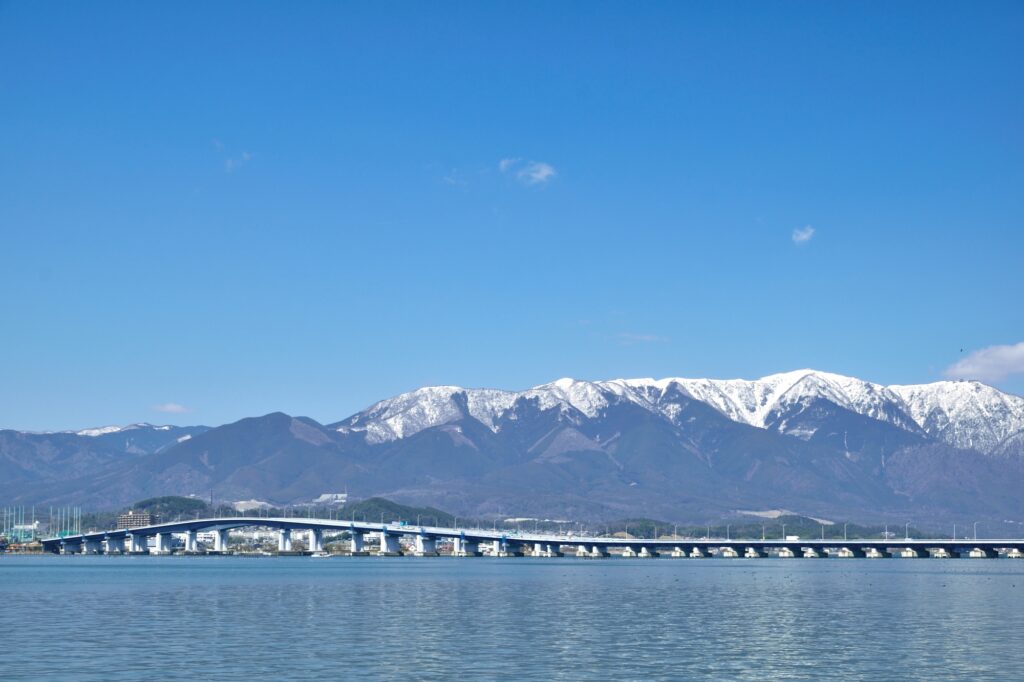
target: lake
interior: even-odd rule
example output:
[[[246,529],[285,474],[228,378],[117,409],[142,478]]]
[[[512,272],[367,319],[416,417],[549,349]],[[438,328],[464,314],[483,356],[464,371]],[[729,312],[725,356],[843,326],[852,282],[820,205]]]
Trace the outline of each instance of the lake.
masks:
[[[439,678],[569,680],[699,679],[931,679],[1012,680],[1024,674],[1024,560],[857,559],[671,559],[403,558],[22,556],[0,556],[0,680],[266,680]]]

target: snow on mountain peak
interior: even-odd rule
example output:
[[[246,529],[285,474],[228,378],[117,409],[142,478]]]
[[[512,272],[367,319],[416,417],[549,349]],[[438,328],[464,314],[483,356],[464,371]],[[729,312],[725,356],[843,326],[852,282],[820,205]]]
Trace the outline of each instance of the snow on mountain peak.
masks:
[[[1004,393],[979,381],[941,381],[929,384],[890,386],[890,390],[899,395],[913,419],[929,434],[957,447],[993,452],[1009,439],[1020,436],[1024,429],[1024,398]]]
[[[542,412],[556,408],[569,419],[598,417],[610,404],[624,401],[644,407],[673,421],[680,410],[679,394],[709,405],[732,420],[765,429],[773,416],[800,402],[825,399],[845,409],[916,432],[922,429],[928,434],[955,446],[993,452],[1006,440],[1024,433],[1024,398],[1004,394],[995,389],[975,382],[940,382],[918,386],[885,386],[846,376],[809,369],[804,369],[765,376],[757,380],[734,379],[725,380],[672,378],[618,379],[594,382],[564,378],[519,392],[490,389],[467,389],[455,386],[424,387],[380,402],[336,426],[339,432],[365,432],[368,443],[377,443],[407,437],[425,429],[470,417],[496,432],[504,415],[520,400],[532,401]]]
[[[169,425],[155,426],[145,422],[126,425],[113,425],[83,429],[82,430],[65,432],[66,433],[73,433],[78,436],[95,437],[109,434],[138,429],[151,429],[157,431],[166,431],[176,427]]]

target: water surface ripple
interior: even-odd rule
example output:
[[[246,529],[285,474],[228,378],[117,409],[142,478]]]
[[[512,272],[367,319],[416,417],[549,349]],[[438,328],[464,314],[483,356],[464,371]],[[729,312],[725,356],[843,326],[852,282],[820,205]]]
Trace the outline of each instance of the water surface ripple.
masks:
[[[634,680],[645,679],[814,680],[830,677],[858,680],[887,678],[1001,680],[1019,679],[1024,666],[1024,561],[984,560],[574,559],[310,558],[0,556],[0,631],[4,647],[0,676],[3,680],[265,680],[438,678],[495,679]]]

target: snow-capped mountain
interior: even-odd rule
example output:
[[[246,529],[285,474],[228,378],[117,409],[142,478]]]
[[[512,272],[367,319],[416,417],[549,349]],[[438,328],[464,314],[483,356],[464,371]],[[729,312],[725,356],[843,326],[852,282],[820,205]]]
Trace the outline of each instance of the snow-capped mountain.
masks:
[[[1024,442],[1024,398],[1006,393],[976,381],[943,381],[930,384],[888,387],[901,398],[906,410],[927,434],[955,447],[990,453],[1004,452],[1011,441]]]
[[[840,375],[807,369],[766,376],[757,380],[669,379],[621,379],[593,382],[565,378],[520,392],[487,389],[469,389],[453,386],[426,387],[382,401],[334,426],[340,433],[365,433],[366,443],[375,444],[408,437],[424,430],[470,417],[497,433],[506,419],[516,419],[516,405],[531,405],[542,411],[557,409],[561,417],[571,422],[598,417],[609,405],[623,403],[636,405],[676,423],[684,402],[689,399],[704,403],[737,423],[786,431],[784,416],[795,408],[821,399],[854,413],[961,448],[992,454],[1005,450],[1008,443],[1024,440],[1024,398],[1003,393],[979,382],[951,381],[905,386],[886,386]]]
[[[562,379],[521,391],[430,386],[384,400],[332,426],[276,412],[212,428],[139,425],[47,434],[0,431],[0,497],[22,504],[81,503],[110,507],[153,496],[216,491],[227,499],[267,499],[285,503],[303,502],[336,490],[440,507],[462,515],[489,515],[502,508],[524,515],[613,519],[639,516],[696,521],[742,509],[793,509],[807,514],[886,519],[927,518],[937,523],[969,518],[1002,523],[1021,522],[1020,488],[1024,478],[1024,399],[972,382],[947,382],[918,386],[886,386],[825,372],[798,370],[753,380],[667,379],[620,379],[594,382]]]
[[[169,425],[162,425],[158,426],[147,423],[137,423],[126,425],[113,425],[89,428],[76,431],[70,431],[65,433],[73,433],[78,436],[97,437],[114,433],[121,433],[126,431],[142,429],[156,431],[168,431],[177,427]]]

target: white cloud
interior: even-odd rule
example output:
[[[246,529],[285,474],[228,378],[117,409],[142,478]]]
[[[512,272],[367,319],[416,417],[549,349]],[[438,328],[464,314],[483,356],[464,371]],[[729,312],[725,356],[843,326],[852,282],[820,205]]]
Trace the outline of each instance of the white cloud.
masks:
[[[225,171],[230,173],[247,164],[254,156],[253,154],[247,151],[243,151],[238,157],[225,159]]]
[[[442,176],[442,182],[451,186],[464,187],[468,185],[468,181],[455,169]]]
[[[996,382],[1015,374],[1024,374],[1024,342],[1010,345],[995,345],[980,349],[972,352],[946,369],[944,373],[949,378],[973,379],[985,382]]]
[[[520,162],[521,158],[505,158],[500,160],[498,166],[500,172],[504,173],[508,171],[513,166]]]
[[[630,345],[638,343],[659,343],[669,341],[666,337],[650,334],[642,334],[622,332],[616,335],[622,345]]]
[[[792,231],[792,240],[795,244],[800,245],[805,243],[811,240],[815,233],[815,228],[809,225],[802,228],[797,228]]]
[[[546,183],[557,175],[557,173],[553,166],[543,162],[531,162],[519,170],[516,175],[517,179],[526,184],[531,185]]]
[[[191,410],[183,405],[171,402],[155,405],[154,405],[152,409],[157,412],[172,414],[180,414],[190,412]]]
[[[544,184],[557,176],[557,171],[553,166],[545,162],[533,161],[523,162],[523,158],[515,157],[500,159],[498,166],[500,173],[506,173],[513,172],[516,179],[523,184],[532,185]]]

